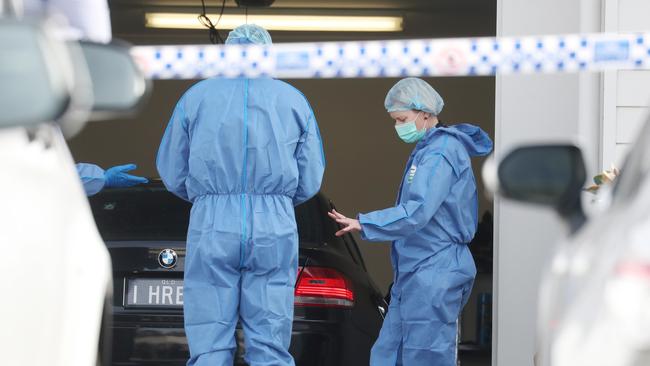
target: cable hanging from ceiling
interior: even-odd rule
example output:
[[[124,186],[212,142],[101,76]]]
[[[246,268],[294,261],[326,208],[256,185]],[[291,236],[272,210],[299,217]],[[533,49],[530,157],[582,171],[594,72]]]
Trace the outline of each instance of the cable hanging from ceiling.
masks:
[[[209,30],[209,38],[212,44],[221,44],[225,43],[224,40],[219,32],[216,27],[217,27],[223,15],[225,8],[226,0],[223,0],[221,7],[220,13],[216,23],[213,23],[207,14],[206,9],[205,0],[201,0],[202,8],[202,13],[198,17],[199,22]]]

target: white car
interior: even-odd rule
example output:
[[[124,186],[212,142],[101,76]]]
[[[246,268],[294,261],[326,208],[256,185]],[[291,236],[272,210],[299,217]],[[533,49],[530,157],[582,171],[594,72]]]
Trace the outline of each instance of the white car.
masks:
[[[543,276],[540,292],[538,331],[539,335],[538,366],[650,366],[650,120],[639,135],[611,191],[604,192],[610,203],[605,211],[588,220],[582,210],[581,196],[586,176],[581,153],[577,147],[569,145],[543,145],[523,147],[510,152],[498,166],[498,189],[503,196],[521,201],[552,206],[568,224],[574,233],[559,245]]]
[[[28,132],[21,128],[0,131],[0,170],[5,178],[0,182],[0,247],[7,256],[3,266],[4,277],[0,287],[4,300],[0,305],[0,311],[5,315],[0,332],[2,363],[8,365],[93,365],[97,362],[103,318],[109,316],[104,310],[109,308],[112,288],[110,258],[96,227],[67,146],[58,127],[51,125],[38,128],[38,137],[30,138]]]
[[[0,311],[4,317],[0,333],[0,364],[16,366],[52,365],[57,366],[82,366],[104,364],[110,352],[104,340],[111,340],[103,332],[110,329],[112,280],[110,257],[95,225],[88,202],[61,130],[77,130],[84,124],[80,117],[93,117],[94,110],[107,117],[111,111],[129,110],[143,97],[146,86],[126,48],[108,45],[69,43],[55,40],[37,23],[30,23],[7,18],[0,18],[0,89],[0,173],[0,249],[3,254]],[[105,85],[91,84],[97,73],[120,73],[125,76]],[[109,96],[119,93],[119,98],[112,100]],[[88,100],[93,91],[96,98]]]

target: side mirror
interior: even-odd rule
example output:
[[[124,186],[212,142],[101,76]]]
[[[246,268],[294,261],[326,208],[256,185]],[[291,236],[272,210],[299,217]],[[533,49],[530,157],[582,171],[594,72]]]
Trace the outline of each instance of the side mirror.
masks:
[[[123,117],[133,114],[145,99],[150,89],[150,84],[132,58],[127,45],[69,41],[65,42],[50,36],[51,27],[44,23],[7,18],[0,18],[0,46],[2,56],[0,60],[0,127],[33,126],[45,122],[58,121],[65,136],[69,137],[81,130],[87,120],[98,120]]]
[[[135,114],[139,107],[146,98],[150,89],[150,84],[134,61],[130,53],[130,47],[116,43],[106,44],[83,41],[68,41],[67,45],[74,65],[75,75],[74,90],[72,94],[72,104],[64,116],[58,122],[65,137],[70,138],[78,133],[85,125],[87,121],[94,121],[125,117]]]
[[[65,113],[71,99],[71,87],[73,70],[70,65],[70,58],[64,44],[53,40],[35,23],[25,22],[13,19],[0,19],[0,47],[2,55],[0,59],[0,87],[2,91],[0,95],[0,127],[31,126],[46,121],[54,121]]]
[[[88,42],[80,42],[81,49],[86,61],[92,85],[94,99],[90,120],[98,120],[114,118],[132,114],[145,98],[149,90],[149,84],[131,56],[129,47],[115,43],[111,44],[104,44]]]
[[[501,162],[498,167],[499,192],[506,198],[531,203],[549,206],[555,209],[568,223],[573,232],[577,231],[585,222],[585,216],[581,204],[581,194],[586,178],[586,170],[580,149],[572,145],[537,145],[517,148],[509,153]]]

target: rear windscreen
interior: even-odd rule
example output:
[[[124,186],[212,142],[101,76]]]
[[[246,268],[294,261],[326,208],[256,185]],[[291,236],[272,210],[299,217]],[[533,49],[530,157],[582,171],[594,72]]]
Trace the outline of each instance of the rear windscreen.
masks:
[[[106,241],[182,241],[186,239],[191,204],[172,195],[163,187],[147,187],[120,189],[109,189],[89,198],[94,217],[102,238]],[[314,198],[296,208],[296,217],[301,245],[308,243],[313,247],[324,242],[323,212],[320,208],[318,198]]]

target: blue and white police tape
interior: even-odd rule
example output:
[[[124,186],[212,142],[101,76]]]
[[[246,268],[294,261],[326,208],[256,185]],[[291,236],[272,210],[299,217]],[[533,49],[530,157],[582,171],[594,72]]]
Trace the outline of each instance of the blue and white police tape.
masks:
[[[131,52],[147,76],[154,79],[199,79],[213,77],[247,77],[252,78],[266,76],[288,79],[295,78],[349,78],[455,76],[538,73],[567,73],[583,71],[601,71],[611,69],[627,69],[650,68],[650,33],[630,34],[584,34],[516,37],[439,39],[277,44],[271,46],[203,45],[177,46],[135,46]]]

